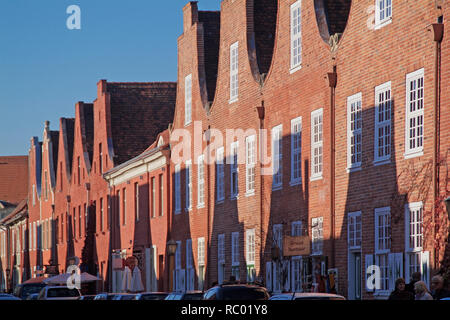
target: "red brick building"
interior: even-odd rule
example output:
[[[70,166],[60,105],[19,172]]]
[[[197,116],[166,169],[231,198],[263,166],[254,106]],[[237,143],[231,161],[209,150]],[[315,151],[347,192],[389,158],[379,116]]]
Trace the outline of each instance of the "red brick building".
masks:
[[[98,98],[91,104],[77,103],[75,119],[61,119],[59,135],[46,126],[42,144],[34,137],[30,150],[29,195],[30,273],[51,261],[64,271],[69,257],[80,256],[84,270],[106,279],[104,290],[121,291],[121,259],[134,254],[138,259],[146,290],[202,290],[233,277],[243,281],[260,281],[272,291],[335,291],[352,299],[385,299],[399,276],[408,280],[413,272],[420,271],[428,286],[432,275],[449,267],[448,220],[442,200],[450,195],[448,163],[450,150],[449,90],[450,72],[448,29],[449,4],[445,1],[424,1],[421,5],[389,0],[331,1],[223,0],[220,12],[199,11],[196,2],[189,2],[183,9],[183,33],[178,39],[178,85],[167,83],[146,84],[98,82]],[[301,253],[290,253],[284,241],[290,239],[306,239],[311,248]],[[379,283],[372,287],[367,269],[376,265]],[[178,245],[173,257],[167,254],[167,243],[172,240]],[[53,235],[56,246],[43,246]]]

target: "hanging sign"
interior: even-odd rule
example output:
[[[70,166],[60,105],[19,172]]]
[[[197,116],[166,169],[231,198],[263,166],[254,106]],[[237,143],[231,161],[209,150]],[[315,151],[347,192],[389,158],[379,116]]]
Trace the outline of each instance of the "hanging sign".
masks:
[[[308,236],[286,236],[284,237],[283,246],[283,255],[287,257],[288,256],[295,256],[310,255],[311,251],[310,244],[310,240]]]

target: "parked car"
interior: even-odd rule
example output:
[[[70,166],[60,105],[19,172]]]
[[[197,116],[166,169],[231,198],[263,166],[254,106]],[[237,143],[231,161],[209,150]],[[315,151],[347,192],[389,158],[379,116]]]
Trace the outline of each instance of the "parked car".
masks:
[[[97,294],[94,298],[94,300],[113,300],[113,298],[114,298],[116,294],[114,293],[99,293],[101,294]]]
[[[135,296],[135,300],[163,300],[170,294],[166,292],[143,292],[145,293],[140,293]]]
[[[48,286],[44,283],[24,283],[16,286],[14,290],[14,296],[15,296],[23,300],[27,300],[27,297],[31,294],[39,294],[42,288]]]
[[[97,296],[95,295],[82,295],[84,296],[80,296],[78,300],[95,300],[93,299]]]
[[[113,298],[112,300],[135,300],[136,294],[133,294],[123,293],[121,294],[116,294]]]
[[[0,293],[0,300],[21,300],[21,299],[13,295],[9,294]]]
[[[203,299],[206,300],[267,300],[271,297],[267,289],[263,287],[255,285],[243,284],[225,284],[216,286],[210,289],[204,294]]]
[[[40,300],[77,300],[81,295],[79,290],[75,288],[73,289],[69,289],[68,287],[64,286],[47,286],[43,288],[42,288],[37,299]]]
[[[345,300],[347,299],[343,296],[335,294],[319,293],[284,293],[282,294],[275,294],[269,299],[272,300]]]
[[[29,295],[28,296],[26,299],[27,300],[37,300],[37,299],[39,295],[39,293],[33,293]]]
[[[167,296],[164,300],[202,300],[203,298],[203,292],[201,291],[183,291],[181,292],[173,292],[168,295]]]

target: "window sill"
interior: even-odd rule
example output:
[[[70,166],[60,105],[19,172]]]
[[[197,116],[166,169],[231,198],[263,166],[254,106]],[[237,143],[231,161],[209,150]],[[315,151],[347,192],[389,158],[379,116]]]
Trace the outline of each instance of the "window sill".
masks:
[[[289,73],[292,74],[302,69],[302,65],[300,63],[300,65],[293,67],[290,68]]]
[[[203,203],[202,205],[198,205],[197,208],[197,209],[201,209],[205,208],[205,206]]]
[[[290,186],[292,187],[302,185],[302,180],[298,180],[294,181],[290,181]]]
[[[411,159],[417,157],[423,156],[424,154],[423,150],[417,150],[419,151],[408,152],[404,154],[404,158],[407,159]]]
[[[229,198],[231,199],[229,200],[234,201],[239,199],[239,195],[237,194],[238,195],[234,195]]]
[[[357,165],[359,166],[350,167],[346,169],[347,173],[351,173],[361,171],[362,169],[361,165]]]
[[[386,159],[382,159],[373,161],[373,165],[375,166],[379,166],[387,164],[390,164],[391,162],[390,158]]]
[[[278,191],[282,190],[283,186],[282,188],[282,185],[277,185],[279,186],[272,186],[272,191]]]
[[[218,204],[223,204],[225,200],[223,199],[219,199],[221,200],[217,200],[216,203],[216,204],[220,205]]]
[[[374,30],[378,30],[392,23],[392,17],[391,17],[387,19],[386,19],[375,24],[374,29]]]
[[[191,121],[187,123],[184,123],[184,127],[187,127],[191,125],[192,123],[192,121]]]
[[[255,191],[252,191],[248,192],[244,195],[247,197],[251,197],[255,195],[256,194]]]
[[[177,215],[181,214],[181,208],[180,210],[174,211],[174,214]]]
[[[311,176],[310,179],[311,182],[319,180],[322,180],[323,179],[323,175],[319,175],[315,176]]]
[[[234,98],[229,100],[229,104],[232,104],[237,102],[238,100],[238,98]]]

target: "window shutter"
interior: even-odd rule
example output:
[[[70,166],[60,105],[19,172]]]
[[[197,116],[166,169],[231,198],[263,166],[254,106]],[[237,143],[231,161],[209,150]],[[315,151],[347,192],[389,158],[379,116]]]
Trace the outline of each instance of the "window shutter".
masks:
[[[284,262],[283,260],[283,276],[286,275],[288,276],[283,280],[285,280],[284,285],[284,290],[288,292],[290,291],[290,286],[291,282],[290,277],[291,270],[290,267],[291,265],[289,260],[285,260]]]
[[[365,273],[366,285],[365,283],[366,288],[366,292],[373,292],[373,290],[372,288],[368,288],[367,284],[368,280],[371,275],[368,272],[369,265],[370,266],[374,264],[374,256],[370,254],[371,255],[365,255]]]
[[[195,282],[195,277],[194,268],[191,268],[189,273],[189,277],[190,289],[193,290],[194,290]]]
[[[267,262],[266,265],[266,287],[268,291],[272,291],[272,262]]]
[[[395,272],[394,272],[396,279],[401,278],[403,278],[403,253],[401,252],[395,254]],[[408,283],[409,282],[409,278],[408,280],[404,280]]]
[[[181,269],[179,273],[180,273],[179,282],[180,282],[179,285],[178,289],[184,291],[186,290],[186,283],[185,279],[186,277],[186,271],[185,269]]]
[[[429,267],[430,261],[429,262],[430,256],[430,252],[428,251],[421,253],[421,267],[422,279],[426,284],[429,289],[430,285],[430,265]]]

